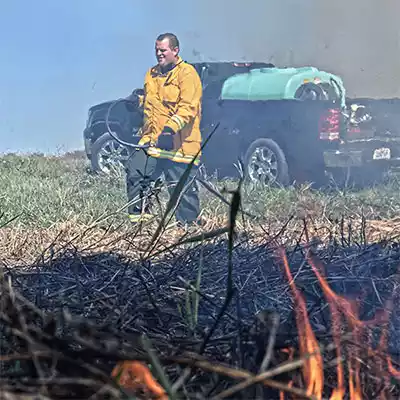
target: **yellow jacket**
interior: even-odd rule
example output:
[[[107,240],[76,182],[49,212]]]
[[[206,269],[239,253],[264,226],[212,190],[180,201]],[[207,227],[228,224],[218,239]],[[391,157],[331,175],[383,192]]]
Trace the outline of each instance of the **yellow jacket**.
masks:
[[[164,74],[161,73],[157,65],[148,70],[145,77],[143,105],[144,119],[140,144],[150,142],[154,145],[148,149],[148,155],[158,158],[166,158],[177,162],[190,163],[200,150],[202,141],[200,129],[202,90],[200,77],[194,67],[184,61],[179,57],[178,62],[173,69]],[[166,151],[155,147],[158,137],[166,127],[176,133],[173,137],[174,151]],[[198,157],[193,164],[198,165],[200,161]]]

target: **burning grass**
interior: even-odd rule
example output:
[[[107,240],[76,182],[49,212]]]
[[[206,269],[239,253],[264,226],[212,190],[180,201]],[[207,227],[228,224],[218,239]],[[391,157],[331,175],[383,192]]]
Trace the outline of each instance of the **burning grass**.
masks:
[[[390,300],[397,305],[399,249],[396,243],[383,243],[362,246],[352,243],[347,246],[332,245],[318,251],[316,256],[300,245],[285,250],[276,245],[277,237],[265,234],[263,238],[239,237],[231,245],[225,237],[215,238],[210,242],[175,247],[155,260],[143,258],[135,261],[121,254],[119,244],[105,253],[95,248],[85,254],[71,246],[43,262],[27,267],[6,269],[1,291],[3,332],[2,385],[9,393],[40,393],[48,398],[96,398],[127,398],[109,377],[118,360],[142,361],[152,366],[152,373],[167,391],[168,398],[284,398],[283,393],[305,398],[338,398],[343,389],[352,398],[396,398],[399,394],[397,364],[400,343],[399,310],[388,306]],[[306,354],[316,351],[322,354],[308,360]],[[353,307],[358,298],[359,310]],[[374,318],[374,323],[363,322]]]
[[[242,192],[244,208],[256,216],[251,218],[239,212],[239,192],[226,196],[228,205],[203,191],[207,224],[204,231],[180,232],[172,226],[156,235],[157,222],[140,229],[126,227],[124,212],[108,217],[124,203],[122,182],[84,175],[81,161],[37,159],[23,160],[10,158],[4,173],[0,175],[9,192],[3,200],[5,219],[10,219],[19,208],[25,214],[0,230],[3,272],[1,287],[1,335],[0,382],[5,398],[21,398],[39,393],[44,398],[143,398],[176,399],[267,398],[394,399],[400,396],[399,350],[400,340],[398,296],[400,250],[392,234],[398,232],[398,223],[394,217],[400,200],[391,192],[396,184],[362,193],[323,194],[305,189],[271,190],[264,193]],[[119,380],[115,380],[117,362],[126,360]],[[17,184],[22,175],[27,177],[19,192]],[[55,210],[61,203],[64,207],[60,217]],[[58,196],[47,191],[59,186]],[[272,207],[265,212],[264,200]],[[71,185],[82,191],[70,192]],[[103,213],[109,218],[96,220]],[[137,394],[139,387],[148,394]],[[33,198],[34,186],[40,189]]]

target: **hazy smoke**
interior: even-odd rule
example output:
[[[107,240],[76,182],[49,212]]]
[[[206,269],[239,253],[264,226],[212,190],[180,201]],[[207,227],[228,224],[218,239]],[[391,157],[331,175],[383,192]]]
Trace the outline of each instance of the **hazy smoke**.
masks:
[[[349,97],[376,97],[381,98],[400,97],[400,0],[394,0],[263,0],[205,0],[194,2],[197,14],[194,18],[192,31],[183,36],[185,54],[189,53],[188,48],[194,48],[193,60],[251,60],[272,62],[278,66],[289,66],[312,65],[340,75],[344,79]]]

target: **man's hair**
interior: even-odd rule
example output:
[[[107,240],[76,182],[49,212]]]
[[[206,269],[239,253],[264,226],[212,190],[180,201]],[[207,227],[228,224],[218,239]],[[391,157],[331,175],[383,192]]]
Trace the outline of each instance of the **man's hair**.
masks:
[[[156,40],[159,41],[161,41],[165,39],[169,39],[170,48],[173,49],[171,48],[179,47],[179,41],[176,35],[172,33],[163,33],[158,36]]]

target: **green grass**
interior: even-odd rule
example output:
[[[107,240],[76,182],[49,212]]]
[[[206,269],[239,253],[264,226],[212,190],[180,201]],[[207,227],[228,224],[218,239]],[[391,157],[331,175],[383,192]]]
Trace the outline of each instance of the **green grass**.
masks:
[[[122,204],[125,200],[124,185],[122,180],[114,179],[88,174],[86,162],[80,159],[47,158],[39,156],[29,156],[21,157],[12,155],[0,158],[0,185],[3,189],[0,200],[0,209],[5,214],[3,219],[10,219],[17,215],[20,215],[12,224],[33,227],[47,227],[65,220],[78,217],[83,224],[89,223],[105,212],[110,213]]]
[[[90,174],[88,168],[88,161],[83,158],[52,158],[35,155],[27,156],[7,155],[0,158],[0,215],[3,214],[0,224],[18,216],[9,226],[22,226],[31,228],[48,227],[69,220],[77,220],[81,224],[89,224],[102,215],[112,213],[124,206],[126,202],[125,183],[123,177],[113,178]],[[343,215],[359,217],[363,214],[368,219],[389,219],[399,215],[400,209],[399,183],[394,181],[387,184],[364,190],[342,191],[337,190],[326,193],[310,189],[306,186],[284,189],[253,189],[243,186],[243,208],[255,215],[259,221],[268,220],[283,221],[293,214],[299,217],[310,215],[316,218],[339,218]],[[205,216],[209,218],[227,218],[228,206],[206,190],[202,188],[201,195]],[[224,187],[234,188],[236,183],[218,183],[218,188],[223,191]],[[121,222],[126,218],[125,211],[121,211],[115,218]],[[224,195],[229,201],[230,195]]]

